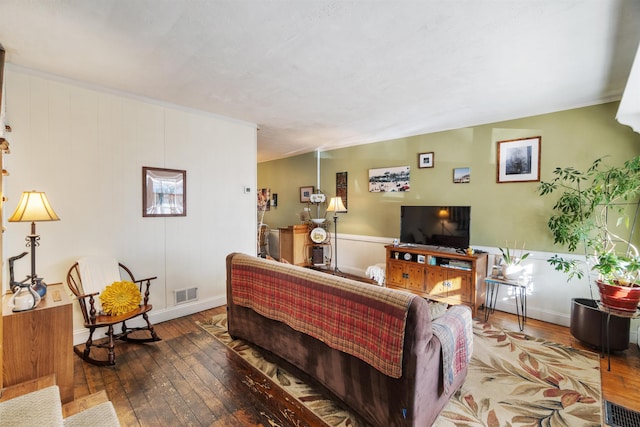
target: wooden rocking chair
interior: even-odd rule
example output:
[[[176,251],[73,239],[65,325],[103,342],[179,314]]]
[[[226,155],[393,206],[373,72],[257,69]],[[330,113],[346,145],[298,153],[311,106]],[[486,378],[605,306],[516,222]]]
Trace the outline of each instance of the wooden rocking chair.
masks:
[[[74,352],[85,361],[98,366],[115,365],[115,340],[121,340],[138,343],[158,341],[162,339],[155,332],[147,313],[152,309],[152,305],[148,304],[150,283],[157,277],[136,280],[129,269],[121,263],[117,263],[124,280],[130,281],[137,284],[143,297],[143,303],[131,312],[118,315],[109,315],[97,312],[95,297],[101,292],[86,292],[82,282],[81,269],[77,261],[67,273],[67,284],[72,293],[77,297],[84,320],[84,326],[90,330],[88,339],[85,344],[84,351],[74,345]],[[107,327],[106,335],[108,339],[106,343],[93,343],[93,335],[96,329]],[[90,356],[92,347],[106,348],[109,357],[105,360],[100,360]],[[125,323],[141,315],[147,325],[140,327],[129,327]],[[141,330],[148,331],[149,336],[140,338],[128,336],[132,332]],[[114,326],[122,322],[122,328],[120,333],[114,333]],[[105,282],[103,287],[112,284]]]

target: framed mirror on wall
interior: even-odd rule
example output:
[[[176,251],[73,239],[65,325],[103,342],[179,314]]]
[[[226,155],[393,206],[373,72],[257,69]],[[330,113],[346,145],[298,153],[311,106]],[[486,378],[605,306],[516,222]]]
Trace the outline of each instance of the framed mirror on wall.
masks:
[[[186,216],[186,170],[171,169],[147,167],[142,167],[142,174],[143,184],[142,205],[143,203],[142,211],[143,217],[165,217]]]

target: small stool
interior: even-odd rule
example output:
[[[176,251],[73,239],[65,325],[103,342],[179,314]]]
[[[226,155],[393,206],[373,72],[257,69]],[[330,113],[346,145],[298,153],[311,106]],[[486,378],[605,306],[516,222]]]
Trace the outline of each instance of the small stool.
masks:
[[[366,275],[373,280],[377,282],[379,286],[385,286],[385,282],[386,266],[384,263],[379,263],[374,265],[368,266],[366,270]]]

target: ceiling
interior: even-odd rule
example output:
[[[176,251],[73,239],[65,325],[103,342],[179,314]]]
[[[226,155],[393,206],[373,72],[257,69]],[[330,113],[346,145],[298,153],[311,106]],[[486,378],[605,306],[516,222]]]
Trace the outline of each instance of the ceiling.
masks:
[[[640,0],[621,0],[279,0],[0,0],[0,42],[6,50],[8,67],[25,68],[102,87],[258,124],[258,161],[264,161],[309,152],[464,127],[563,110],[620,99],[640,38]]]

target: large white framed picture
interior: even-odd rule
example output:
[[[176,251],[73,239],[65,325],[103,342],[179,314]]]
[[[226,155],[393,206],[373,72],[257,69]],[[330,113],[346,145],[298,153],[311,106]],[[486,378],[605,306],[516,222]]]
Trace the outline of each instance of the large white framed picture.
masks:
[[[540,181],[540,164],[541,136],[502,141],[498,141],[497,150],[497,183]]]

